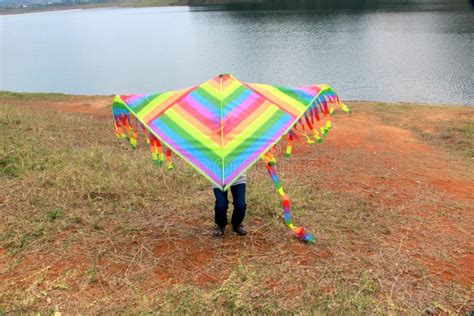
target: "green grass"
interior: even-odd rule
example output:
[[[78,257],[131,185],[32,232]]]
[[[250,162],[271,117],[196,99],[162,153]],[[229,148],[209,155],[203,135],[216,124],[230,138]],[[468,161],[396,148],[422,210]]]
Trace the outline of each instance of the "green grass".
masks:
[[[177,158],[174,172],[159,169],[152,164],[148,148],[144,146],[133,152],[127,144],[116,144],[110,122],[85,116],[13,107],[5,99],[0,107],[0,193],[0,246],[7,252],[0,260],[0,313],[51,313],[58,310],[67,314],[84,313],[150,313],[158,311],[164,314],[229,313],[252,313],[355,314],[420,313],[429,307],[453,311],[464,305],[471,292],[455,283],[448,283],[429,273],[406,253],[398,251],[401,231],[432,227],[440,215],[433,214],[427,219],[401,212],[413,202],[392,206],[359,193],[325,189],[321,184],[328,175],[322,172],[297,178],[291,169],[281,172],[281,177],[294,206],[295,221],[311,227],[317,238],[316,246],[306,246],[291,237],[281,220],[280,201],[262,164],[249,171],[247,224],[252,233],[243,239],[233,236],[218,240],[211,238],[213,198],[210,184]],[[453,217],[468,206],[448,200],[436,201],[439,210]],[[346,152],[346,159],[356,162],[365,160],[362,151]],[[436,250],[451,249],[455,241],[439,238]],[[419,196],[417,203],[432,204],[434,196]],[[61,95],[34,95],[44,100],[69,97]],[[1,96],[30,100],[31,95],[5,94]],[[331,175],[335,177],[348,170],[341,168]],[[468,139],[473,129],[467,128]]]

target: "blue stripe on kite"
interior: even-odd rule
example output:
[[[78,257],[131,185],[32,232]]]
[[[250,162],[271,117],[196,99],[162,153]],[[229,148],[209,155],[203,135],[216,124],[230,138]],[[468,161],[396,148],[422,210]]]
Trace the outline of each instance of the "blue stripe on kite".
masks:
[[[202,153],[208,149],[197,143],[198,146],[191,144],[172,129],[159,118],[158,118],[149,124],[155,133],[162,138],[169,139],[172,141],[175,148],[195,165],[204,170],[212,177],[221,180],[221,172],[222,168],[221,161],[213,161]]]
[[[214,104],[209,100],[205,97],[197,92],[198,91],[194,91],[188,95],[190,97],[194,99],[194,101],[199,103],[204,107],[210,112],[214,114],[216,117],[220,118],[220,108]]]
[[[231,102],[224,105],[223,114],[224,118],[225,117],[233,110],[239,106],[248,98],[253,94],[255,94],[251,89],[247,88],[245,88],[247,89],[243,92],[235,99]]]
[[[310,102],[314,99],[315,95],[314,96],[310,94],[306,91],[299,89],[288,89],[290,90],[302,98],[304,98],[308,103]]]
[[[130,113],[126,108],[122,108],[114,107],[113,110],[113,115],[115,116],[124,115],[122,114],[128,115]]]
[[[131,99],[126,100],[130,102],[126,104],[132,109],[136,108],[138,106],[144,102],[151,96],[153,96],[153,94],[145,94],[147,95],[136,96]]]
[[[234,159],[230,161],[226,160],[225,162],[226,164],[225,175],[224,180],[229,176],[234,172],[235,172],[237,167],[242,165],[241,171],[242,170],[247,167],[252,161],[246,161],[257,153],[259,155],[264,153],[267,148],[261,148],[269,143],[268,142],[276,140],[271,138],[276,135],[277,137],[281,136],[281,133],[285,132],[291,122],[294,118],[290,114],[285,113],[285,115],[280,118],[280,120],[265,132],[260,135],[253,141],[252,145],[247,148],[238,156]]]

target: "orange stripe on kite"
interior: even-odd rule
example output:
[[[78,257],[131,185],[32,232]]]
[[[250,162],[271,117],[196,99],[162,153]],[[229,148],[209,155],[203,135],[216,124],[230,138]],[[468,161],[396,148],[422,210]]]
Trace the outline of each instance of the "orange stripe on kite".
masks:
[[[244,85],[253,91],[266,99],[270,102],[283,110],[293,117],[296,118],[300,116],[301,112],[301,111],[295,108],[286,102],[280,99],[273,94],[263,89],[259,89],[248,84],[244,83]]]
[[[177,92],[169,97],[163,101],[158,105],[149,113],[145,116],[143,117],[143,121],[147,123],[148,123],[154,120],[172,106],[177,103],[197,88],[199,86],[194,86],[192,87],[187,89],[181,92]]]

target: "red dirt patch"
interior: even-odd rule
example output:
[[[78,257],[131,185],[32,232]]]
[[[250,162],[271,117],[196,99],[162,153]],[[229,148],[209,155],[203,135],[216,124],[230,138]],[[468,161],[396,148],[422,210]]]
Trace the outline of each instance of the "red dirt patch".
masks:
[[[474,203],[474,182],[470,182],[457,180],[447,179],[434,179],[429,182],[429,184],[436,187],[441,191],[449,192],[455,196],[455,197],[473,201]]]
[[[182,283],[188,278],[197,276],[197,282],[202,285],[206,283],[214,283],[218,280],[211,275],[202,273],[213,263],[214,254],[211,253],[209,249],[204,248],[198,243],[192,240],[164,240],[154,247],[153,252],[159,260],[159,266],[155,268],[155,274],[161,281],[173,284]],[[193,274],[190,277],[189,273]]]
[[[458,260],[458,263],[461,268],[462,269],[468,272],[470,272],[470,276],[468,273],[467,277],[471,280],[471,284],[474,284],[474,253],[468,253]]]
[[[2,101],[6,104],[15,106],[39,109],[58,111],[69,113],[74,113],[85,114],[100,118],[111,118],[111,108],[113,97],[101,96],[68,96],[64,97],[59,97],[56,99],[48,100],[44,100],[40,98],[38,100],[28,101],[11,97],[0,97],[0,101]]]
[[[468,288],[474,285],[474,255],[470,254],[463,257],[457,260],[456,259],[457,263],[452,263],[444,262],[434,258],[423,258],[420,262],[427,266],[430,272],[434,274],[439,275],[444,281],[451,282],[455,282],[459,283]]]

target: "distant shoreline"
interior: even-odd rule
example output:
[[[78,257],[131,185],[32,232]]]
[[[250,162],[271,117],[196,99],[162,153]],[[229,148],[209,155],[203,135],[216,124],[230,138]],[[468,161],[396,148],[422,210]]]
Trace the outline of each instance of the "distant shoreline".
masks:
[[[17,8],[0,8],[0,15],[12,15],[33,13],[46,12],[62,11],[77,10],[82,10],[102,8],[129,8],[152,7],[162,7],[183,6],[187,6],[187,1],[182,1],[178,0],[174,1],[152,1],[130,2],[118,2],[100,3],[78,4],[73,4],[69,5],[65,4],[61,4],[48,6],[35,7]]]
[[[3,99],[17,100],[19,101],[27,99],[64,100],[76,99],[78,100],[85,99],[83,100],[92,99],[101,99],[108,98],[112,101],[114,94],[109,95],[103,94],[77,94],[71,93],[49,92],[21,92],[0,90],[0,101]],[[456,107],[461,108],[474,108],[474,103],[437,103],[431,102],[409,101],[388,101],[356,99],[345,99],[346,102],[358,104],[369,104],[373,105],[378,104],[384,104],[396,106],[407,106],[430,107],[441,107],[452,108]]]

